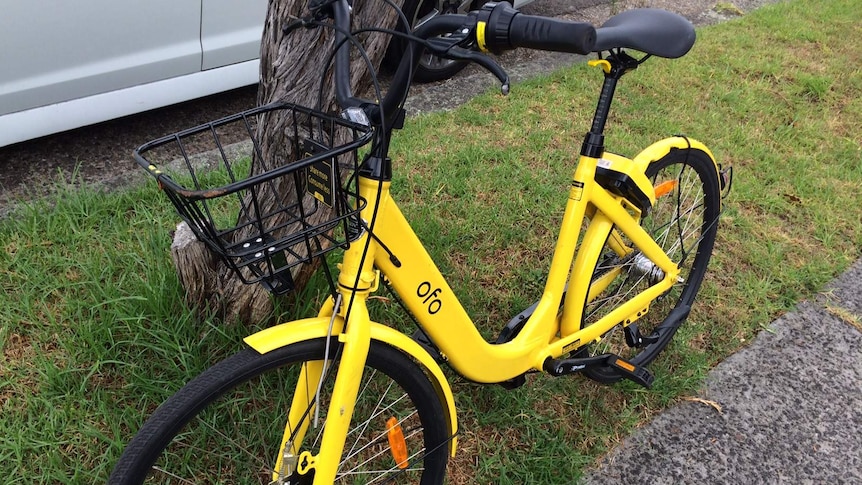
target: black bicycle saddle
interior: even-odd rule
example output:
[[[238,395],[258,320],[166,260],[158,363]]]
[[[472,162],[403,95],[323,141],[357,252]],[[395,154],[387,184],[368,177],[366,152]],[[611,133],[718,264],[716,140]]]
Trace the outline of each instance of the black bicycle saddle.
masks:
[[[629,48],[653,55],[666,58],[677,58],[686,54],[695,43],[695,32],[694,27],[686,18],[674,13],[659,9],[645,9],[628,10],[612,17],[595,31],[597,36],[594,51],[598,52],[618,48]]]

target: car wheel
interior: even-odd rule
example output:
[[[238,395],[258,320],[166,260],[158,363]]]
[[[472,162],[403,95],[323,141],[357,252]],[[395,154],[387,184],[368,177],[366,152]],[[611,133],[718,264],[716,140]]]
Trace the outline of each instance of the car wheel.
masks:
[[[458,1],[442,0],[405,0],[402,10],[408,21],[414,26],[422,19],[436,9],[440,14],[455,13],[467,13],[470,9],[473,0]],[[423,52],[421,56],[420,62],[414,77],[414,81],[422,83],[434,82],[446,79],[456,74],[466,66],[466,62],[445,59]],[[385,61],[387,67],[394,69],[398,64],[405,51],[405,43],[395,41],[390,46]]]

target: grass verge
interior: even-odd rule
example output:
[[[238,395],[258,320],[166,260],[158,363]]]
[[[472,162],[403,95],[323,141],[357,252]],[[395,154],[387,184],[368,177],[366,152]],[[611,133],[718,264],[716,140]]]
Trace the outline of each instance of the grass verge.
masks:
[[[608,148],[630,156],[659,137],[681,132],[708,144],[721,162],[736,166],[735,188],[723,214],[713,264],[698,304],[680,336],[652,368],[659,378],[651,392],[627,384],[603,388],[584,379],[533,378],[517,392],[453,381],[461,410],[462,450],[450,469],[453,483],[567,483],[633,428],[681,397],[695,392],[709,368],[745,344],[772,319],[815,292],[859,257],[862,244],[862,145],[862,55],[849,40],[862,36],[862,0],[798,0],[767,7],[736,21],[699,30],[699,41],[692,53],[678,61],[652,60],[622,81],[608,135]],[[234,349],[252,328],[198,317],[184,307],[168,253],[173,211],[152,185],[122,193],[64,192],[54,201],[34,203],[0,223],[0,470],[10,483],[90,483],[103,480],[126,440],[151,410],[192,376]],[[459,110],[416,118],[399,134],[395,148],[397,197],[485,335],[494,336],[508,319],[538,297],[567,191],[567,185],[597,92],[599,73],[581,65],[515,87],[511,96],[483,95]]]

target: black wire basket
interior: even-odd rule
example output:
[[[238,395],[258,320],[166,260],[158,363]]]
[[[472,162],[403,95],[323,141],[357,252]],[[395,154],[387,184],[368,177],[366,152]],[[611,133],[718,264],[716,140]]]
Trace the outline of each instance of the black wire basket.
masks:
[[[358,214],[365,204],[358,194],[357,173],[361,148],[371,140],[373,132],[368,126],[293,104],[277,103],[246,111],[146,143],[133,152],[136,161],[154,176],[191,230],[247,284],[260,283],[274,293],[284,293],[293,289],[292,268],[340,247],[346,247],[358,228]],[[258,128],[277,126],[282,150],[265,150]],[[283,154],[268,160],[264,153],[277,152]]]

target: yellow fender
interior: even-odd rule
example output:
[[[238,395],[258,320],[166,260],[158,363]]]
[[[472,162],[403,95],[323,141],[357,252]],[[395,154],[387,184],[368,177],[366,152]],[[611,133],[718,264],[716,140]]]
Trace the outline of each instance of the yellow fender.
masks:
[[[694,149],[702,151],[710,157],[715,165],[718,174],[718,165],[712,152],[702,143],[694,139],[681,136],[674,136],[656,142],[651,145],[639,153],[634,159],[637,165],[645,170],[648,164],[663,157],[673,149]]]
[[[457,443],[457,421],[454,395],[440,367],[427,351],[409,337],[387,326],[374,322],[370,322],[371,339],[387,344],[409,355],[423,366],[429,375],[433,377],[432,382],[446,412],[449,434],[452,438],[449,443],[450,455],[454,457]],[[250,347],[262,354],[299,342],[326,337],[330,322],[330,317],[319,317],[295,321],[278,325],[265,329],[243,339]]]
[[[646,169],[648,165],[662,158],[669,153],[673,149],[692,149],[704,152],[713,162],[716,172],[716,181],[721,179],[719,166],[712,152],[702,143],[694,139],[681,136],[674,136],[655,142],[635,156],[633,160],[633,165],[638,167],[642,174]],[[654,192],[650,191],[650,197],[654,199]]]
[[[628,177],[628,181],[636,186],[639,192],[649,199],[649,205],[655,204],[655,192],[651,182],[644,173],[649,165],[667,155],[672,149],[690,149],[702,151],[712,160],[716,170],[717,180],[720,179],[719,168],[713,155],[707,147],[696,140],[680,136],[676,136],[661,140],[649,146],[632,159],[611,153],[606,151],[597,162],[597,170],[604,169],[624,174]]]

